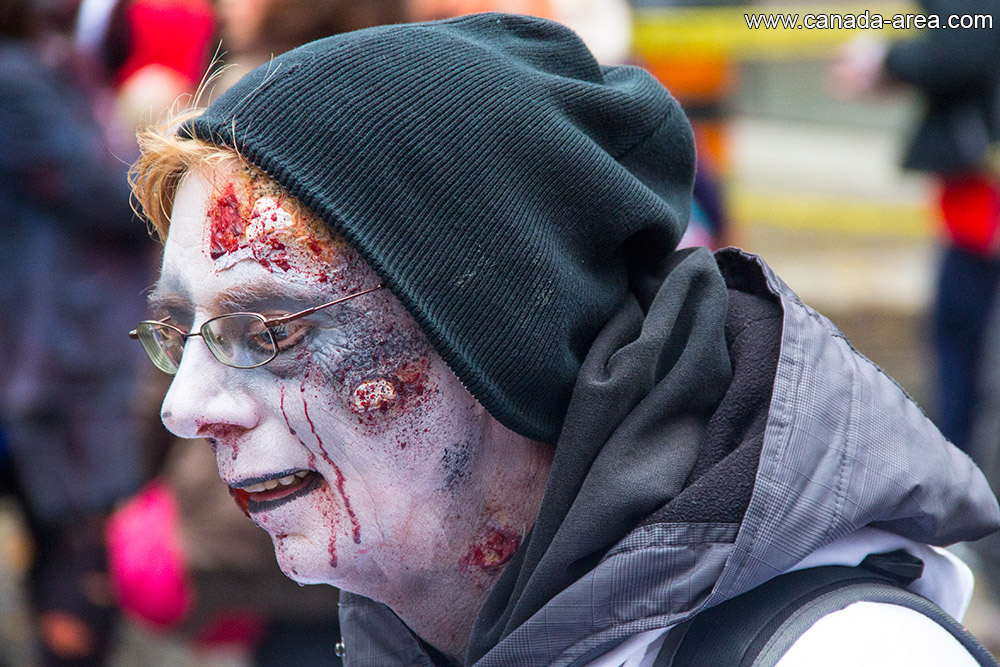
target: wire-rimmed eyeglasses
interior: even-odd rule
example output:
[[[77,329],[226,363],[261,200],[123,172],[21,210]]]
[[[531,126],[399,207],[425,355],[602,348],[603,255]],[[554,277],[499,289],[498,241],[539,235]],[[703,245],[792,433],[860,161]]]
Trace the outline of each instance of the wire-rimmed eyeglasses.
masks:
[[[200,336],[216,359],[223,364],[234,368],[247,369],[259,367],[273,360],[279,352],[294,346],[305,336],[309,328],[287,329],[286,324],[327,308],[383,288],[379,285],[299,312],[271,318],[253,312],[239,312],[226,314],[209,319],[195,332],[186,332],[168,322],[169,316],[161,321],[142,321],[129,334],[130,338],[139,340],[152,362],[161,370],[169,374],[175,374],[179,367],[186,342],[191,337]]]

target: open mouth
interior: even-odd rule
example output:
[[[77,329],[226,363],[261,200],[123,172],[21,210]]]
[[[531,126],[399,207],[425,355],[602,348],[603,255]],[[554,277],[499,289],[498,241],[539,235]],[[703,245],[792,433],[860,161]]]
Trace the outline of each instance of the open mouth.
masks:
[[[272,510],[307,494],[319,487],[324,479],[320,474],[311,470],[299,470],[279,477],[275,476],[262,481],[249,480],[238,487],[230,487],[230,494],[248,517],[251,513]]]

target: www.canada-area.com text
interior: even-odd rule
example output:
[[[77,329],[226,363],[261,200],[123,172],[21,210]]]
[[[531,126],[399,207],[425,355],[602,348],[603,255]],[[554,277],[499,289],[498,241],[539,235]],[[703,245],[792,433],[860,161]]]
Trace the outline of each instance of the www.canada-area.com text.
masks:
[[[899,30],[914,29],[993,29],[993,15],[952,14],[948,16],[916,14],[895,14],[888,16],[866,10],[859,14],[845,13],[810,13],[804,14],[776,13],[744,14],[748,29],[780,30],[803,29],[809,30],[852,29],[872,30],[891,29]]]

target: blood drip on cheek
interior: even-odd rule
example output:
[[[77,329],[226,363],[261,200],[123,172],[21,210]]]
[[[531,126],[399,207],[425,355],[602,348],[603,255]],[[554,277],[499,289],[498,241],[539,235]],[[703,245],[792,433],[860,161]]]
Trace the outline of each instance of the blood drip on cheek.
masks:
[[[233,185],[230,181],[226,186],[222,193],[216,198],[208,212],[208,216],[210,223],[210,256],[214,260],[239,248],[245,229],[240,204]]]
[[[309,413],[308,404],[305,396],[306,386],[304,381],[300,388],[302,394],[304,415],[310,427],[312,434],[316,440],[320,455],[333,470],[336,477],[335,486],[341,498],[343,508],[349,518],[352,528],[352,537],[355,544],[361,544],[361,527],[360,522],[351,504],[350,498],[345,487],[345,478],[341,470],[332,460],[328,453]],[[332,568],[337,566],[336,545],[336,526],[331,532],[331,538],[328,548],[330,552],[330,560]]]
[[[327,514],[335,518],[330,528],[330,535],[328,543],[329,564],[334,568],[338,567],[337,540],[339,529],[339,522],[337,518],[341,517],[340,511],[342,510],[347,513],[352,527],[352,536],[355,544],[361,544],[361,528],[360,523],[352,507],[344,486],[345,479],[340,469],[327,458],[327,461],[333,469],[336,476],[336,488],[341,498],[340,506],[332,504]]]
[[[284,403],[285,399],[284,389],[283,385],[280,389],[280,409],[283,417],[290,434],[292,435],[296,435],[296,431],[291,425],[286,412],[285,411]]]
[[[317,445],[324,459],[330,461],[329,455],[325,448],[322,440],[318,433],[315,425],[309,413],[309,410],[305,395],[306,391],[306,384],[304,380],[300,387],[300,392],[302,395],[304,417],[309,425],[312,433],[317,442]]]
[[[325,492],[327,507],[323,514],[333,520],[330,526],[328,546],[329,562],[332,568],[338,567],[337,543],[341,513],[346,510],[351,522],[354,542],[360,544],[361,540],[361,527],[344,488],[344,478],[342,472],[324,453],[323,458],[334,470],[337,478],[336,487],[342,501],[339,505],[329,497],[329,491]],[[308,451],[308,464],[310,469],[316,470],[316,458],[311,449],[300,439],[300,444]],[[321,450],[323,445],[317,436]]]
[[[337,465],[328,460],[328,463],[333,467],[336,477],[336,487],[343,501],[345,509],[348,514],[352,527],[352,532],[353,540],[356,544],[360,544],[361,540],[361,530],[360,523],[352,507],[344,486],[345,480],[344,476]]]
[[[511,558],[518,549],[521,539],[520,535],[507,528],[493,529],[471,547],[459,562],[460,571],[466,571],[471,567],[491,573],[495,572]]]

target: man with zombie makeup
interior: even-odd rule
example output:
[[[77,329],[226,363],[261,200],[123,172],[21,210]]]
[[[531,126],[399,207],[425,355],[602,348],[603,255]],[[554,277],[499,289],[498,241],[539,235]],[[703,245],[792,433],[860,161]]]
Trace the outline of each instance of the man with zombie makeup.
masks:
[[[972,591],[969,570],[939,546],[980,537],[997,528],[1000,512],[979,470],[938,432],[896,384],[850,346],[830,322],[804,305],[759,259],[739,251],[674,250],[686,223],[695,158],[689,126],[674,99],[640,68],[599,66],[572,32],[548,21],[484,14],[436,23],[376,28],[313,42],[252,72],[205,109],[181,119],[175,132],[147,133],[133,176],[136,195],[165,243],[162,273],[150,299],[156,316],[133,331],[159,368],[176,375],[162,408],[163,423],[178,436],[210,438],[221,476],[251,518],[271,534],[280,567],[293,580],[338,585],[347,665],[669,665],[691,619],[789,572],[858,565],[871,554],[891,553],[908,568],[907,585],[960,617]],[[929,616],[891,603],[863,602],[826,615],[791,644],[779,664],[884,664],[888,650],[896,665],[975,665],[974,651]]]

